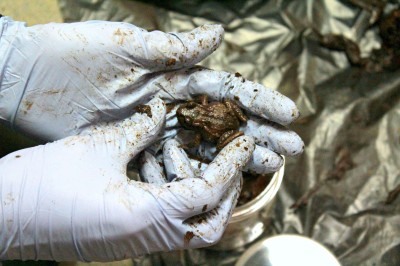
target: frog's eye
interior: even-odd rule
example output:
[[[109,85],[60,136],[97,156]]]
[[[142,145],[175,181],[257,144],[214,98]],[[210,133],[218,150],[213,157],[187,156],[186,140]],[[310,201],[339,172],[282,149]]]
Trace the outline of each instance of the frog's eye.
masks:
[[[188,102],[186,106],[187,108],[192,109],[198,105],[194,102]]]
[[[191,123],[191,121],[189,117],[186,117],[185,120],[186,123],[189,124]]]

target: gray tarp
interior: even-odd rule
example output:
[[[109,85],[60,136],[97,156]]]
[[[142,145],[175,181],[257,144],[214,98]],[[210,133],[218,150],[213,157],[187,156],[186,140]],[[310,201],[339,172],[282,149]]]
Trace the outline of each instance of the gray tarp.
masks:
[[[368,28],[370,13],[353,6],[346,1],[328,0],[214,1],[153,1],[156,5],[132,1],[81,1],[59,0],[65,21],[78,21],[95,19],[130,22],[149,30],[159,29],[165,31],[186,31],[205,23],[221,23],[226,30],[225,39],[220,49],[201,64],[214,69],[240,73],[246,78],[274,88],[296,101],[302,116],[291,128],[300,134],[306,145],[304,154],[296,158],[288,158],[284,183],[280,190],[273,220],[272,234],[295,233],[311,237],[329,248],[339,259],[343,265],[400,265],[400,197],[390,204],[385,204],[388,193],[400,183],[400,71],[376,73],[371,74],[350,65],[344,53],[331,51],[319,45],[313,29],[323,33],[340,33],[351,38],[361,45],[363,55],[367,56],[371,49],[380,47],[377,27]],[[289,207],[308,192],[310,196],[307,205],[295,211]],[[388,4],[386,12],[392,8],[394,4]]]

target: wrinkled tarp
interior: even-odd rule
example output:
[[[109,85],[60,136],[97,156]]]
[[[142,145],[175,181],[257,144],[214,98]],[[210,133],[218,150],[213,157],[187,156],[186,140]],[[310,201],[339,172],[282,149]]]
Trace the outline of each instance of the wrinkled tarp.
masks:
[[[388,195],[400,182],[400,71],[368,73],[361,69],[350,65],[344,53],[326,49],[319,45],[314,30],[324,34],[331,33],[343,34],[359,44],[364,56],[381,45],[376,27],[369,28],[368,24],[371,14],[345,1],[331,0],[287,1],[282,0],[222,1],[148,1],[144,3],[132,1],[81,0],[77,1],[59,0],[65,21],[80,21],[94,19],[129,22],[149,30],[176,31],[186,31],[205,23],[221,23],[226,30],[225,39],[221,47],[201,64],[214,69],[240,73],[246,78],[277,89],[295,101],[303,115],[292,127],[305,140],[306,150],[301,156],[287,159],[285,178],[279,193],[273,217],[273,225],[268,234],[294,233],[308,236],[323,244],[335,254],[343,265],[400,265],[400,197],[389,204],[385,204]],[[308,195],[309,199],[302,208],[294,209],[290,207],[299,199]],[[392,3],[387,5],[386,12],[394,7]],[[196,261],[193,255],[189,260]]]

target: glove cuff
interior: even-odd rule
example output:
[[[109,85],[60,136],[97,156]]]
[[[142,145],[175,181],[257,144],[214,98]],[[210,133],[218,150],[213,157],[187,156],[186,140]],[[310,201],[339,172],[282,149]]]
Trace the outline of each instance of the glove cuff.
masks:
[[[8,126],[12,126],[14,119],[17,110],[23,94],[23,89],[17,89],[21,86],[16,86],[20,78],[10,74],[10,68],[13,68],[13,57],[11,52],[13,49],[13,43],[21,28],[25,27],[25,23],[13,21],[10,17],[2,16],[0,18],[0,123],[6,124]]]

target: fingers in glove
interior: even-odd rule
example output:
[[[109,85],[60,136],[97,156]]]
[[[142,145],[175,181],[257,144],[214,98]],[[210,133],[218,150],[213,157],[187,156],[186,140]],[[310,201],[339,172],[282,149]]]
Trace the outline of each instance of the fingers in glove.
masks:
[[[173,181],[177,179],[191,178],[196,177],[193,170],[189,159],[187,155],[182,148],[180,148],[181,144],[174,139],[170,139],[164,144],[163,151],[164,165],[166,170],[167,176],[167,181]]]
[[[261,119],[255,116],[250,116],[248,120],[240,129],[242,131],[247,135],[255,137],[256,144],[260,145],[285,156],[294,156],[302,153],[304,149],[304,143],[298,134],[276,123]],[[176,111],[179,106],[177,104],[167,115],[166,129],[163,133],[162,138],[170,137],[177,133],[177,129],[180,125],[176,116]]]
[[[252,116],[247,122],[245,126],[241,127],[240,131],[242,131],[247,135],[253,136],[257,145],[265,147],[282,155],[287,156],[294,156],[302,153],[304,149],[304,143],[298,134],[278,124],[260,119],[256,117]]]
[[[149,32],[126,23],[120,23],[115,31],[114,36],[120,40],[119,44],[126,49],[129,54],[133,55],[135,62],[145,68],[155,71],[169,69],[177,69],[192,66],[201,61],[217,49],[222,41],[223,37],[224,31],[221,25],[203,25],[194,29],[190,32],[178,33],[166,33],[159,31],[153,31]]]
[[[246,165],[243,171],[249,171],[253,173],[262,174],[266,174],[275,172],[280,169],[284,162],[283,158],[279,155],[272,151],[266,148],[257,145],[249,161]]]
[[[165,104],[160,98],[155,98],[147,104],[138,109],[134,115],[126,119],[120,121],[105,123],[90,127],[81,133],[88,136],[87,138],[91,139],[96,148],[96,152],[102,152],[106,155],[114,159],[116,163],[121,165],[121,167],[125,168],[127,163],[140,152],[155,141],[164,125],[165,119]]]
[[[241,173],[236,177],[232,185],[229,187],[227,192],[221,200],[221,201],[216,208],[188,219],[183,224],[185,233],[183,239],[184,248],[197,248],[211,245],[217,243],[223,234],[235,207],[241,190]]]
[[[283,164],[283,160],[282,156],[273,151],[266,147],[260,145],[256,145],[254,151],[251,156],[249,161],[243,170],[253,172],[259,174],[266,174],[270,173],[275,172],[280,169]],[[218,153],[215,144],[208,142],[203,142],[196,148],[190,150],[190,154],[198,156],[203,159],[207,161],[212,161]],[[163,138],[174,137],[182,143],[188,142],[194,135],[192,131],[172,129],[169,129],[164,132]],[[196,160],[191,161],[192,165],[192,169],[197,173],[198,167],[203,168],[204,163],[200,162]],[[251,136],[255,134],[247,132],[247,135]],[[257,138],[259,137],[258,132],[255,137]],[[243,129],[240,130],[244,131]]]
[[[260,174],[265,174],[277,171],[283,165],[283,159],[279,154],[286,156],[294,156],[300,154],[304,149],[304,144],[300,137],[294,132],[278,124],[251,116],[247,122],[239,129],[247,135],[254,137],[255,141],[257,145],[251,158],[244,171],[251,171]],[[191,133],[183,130],[178,131],[179,124],[175,112],[178,106],[178,105],[167,114],[167,117],[166,129],[162,138],[167,138],[176,135],[177,139],[189,139],[193,136],[186,137],[183,135]],[[214,158],[217,152],[214,144],[204,142],[197,148],[196,153],[201,157],[210,160]]]
[[[185,100],[190,99],[195,95],[207,94],[211,100],[218,101],[228,98],[234,101],[242,108],[258,116],[283,125],[289,124],[299,117],[299,112],[294,102],[290,99],[275,90],[263,86],[263,85],[246,80],[238,74],[233,74],[206,69],[199,67],[181,70],[173,73],[167,73],[162,76],[155,82],[162,89],[159,93],[161,98],[173,101],[176,100]]]
[[[270,173],[275,172],[282,166],[284,161],[282,157],[278,154],[274,152],[267,148],[255,144],[255,148],[247,164],[243,169],[244,172],[249,171],[253,173],[262,174],[266,174]],[[200,157],[207,160],[211,160],[215,157],[216,151],[215,145],[208,143],[203,143],[196,152]]]
[[[179,182],[171,182],[163,186],[165,189],[156,195],[165,212],[171,216],[180,219],[185,219],[190,217],[213,209],[219,204],[221,199],[236,178],[238,173],[245,165],[248,161],[254,149],[254,142],[252,138],[247,136],[243,136],[235,139],[224,148],[220,152],[204,171],[200,177],[194,178],[185,178],[181,180],[177,178]],[[190,167],[190,161],[185,161],[189,165],[185,167]],[[178,160],[174,156],[171,160]]]
[[[142,180],[142,181],[153,184],[157,185],[161,185],[166,183],[166,179],[164,175],[163,170],[162,168],[153,155],[146,151],[144,151],[140,159],[140,176]]]
[[[190,163],[194,172],[196,176],[200,176],[203,171],[208,167],[208,164],[204,162],[200,162],[200,161],[194,159],[190,159]]]

